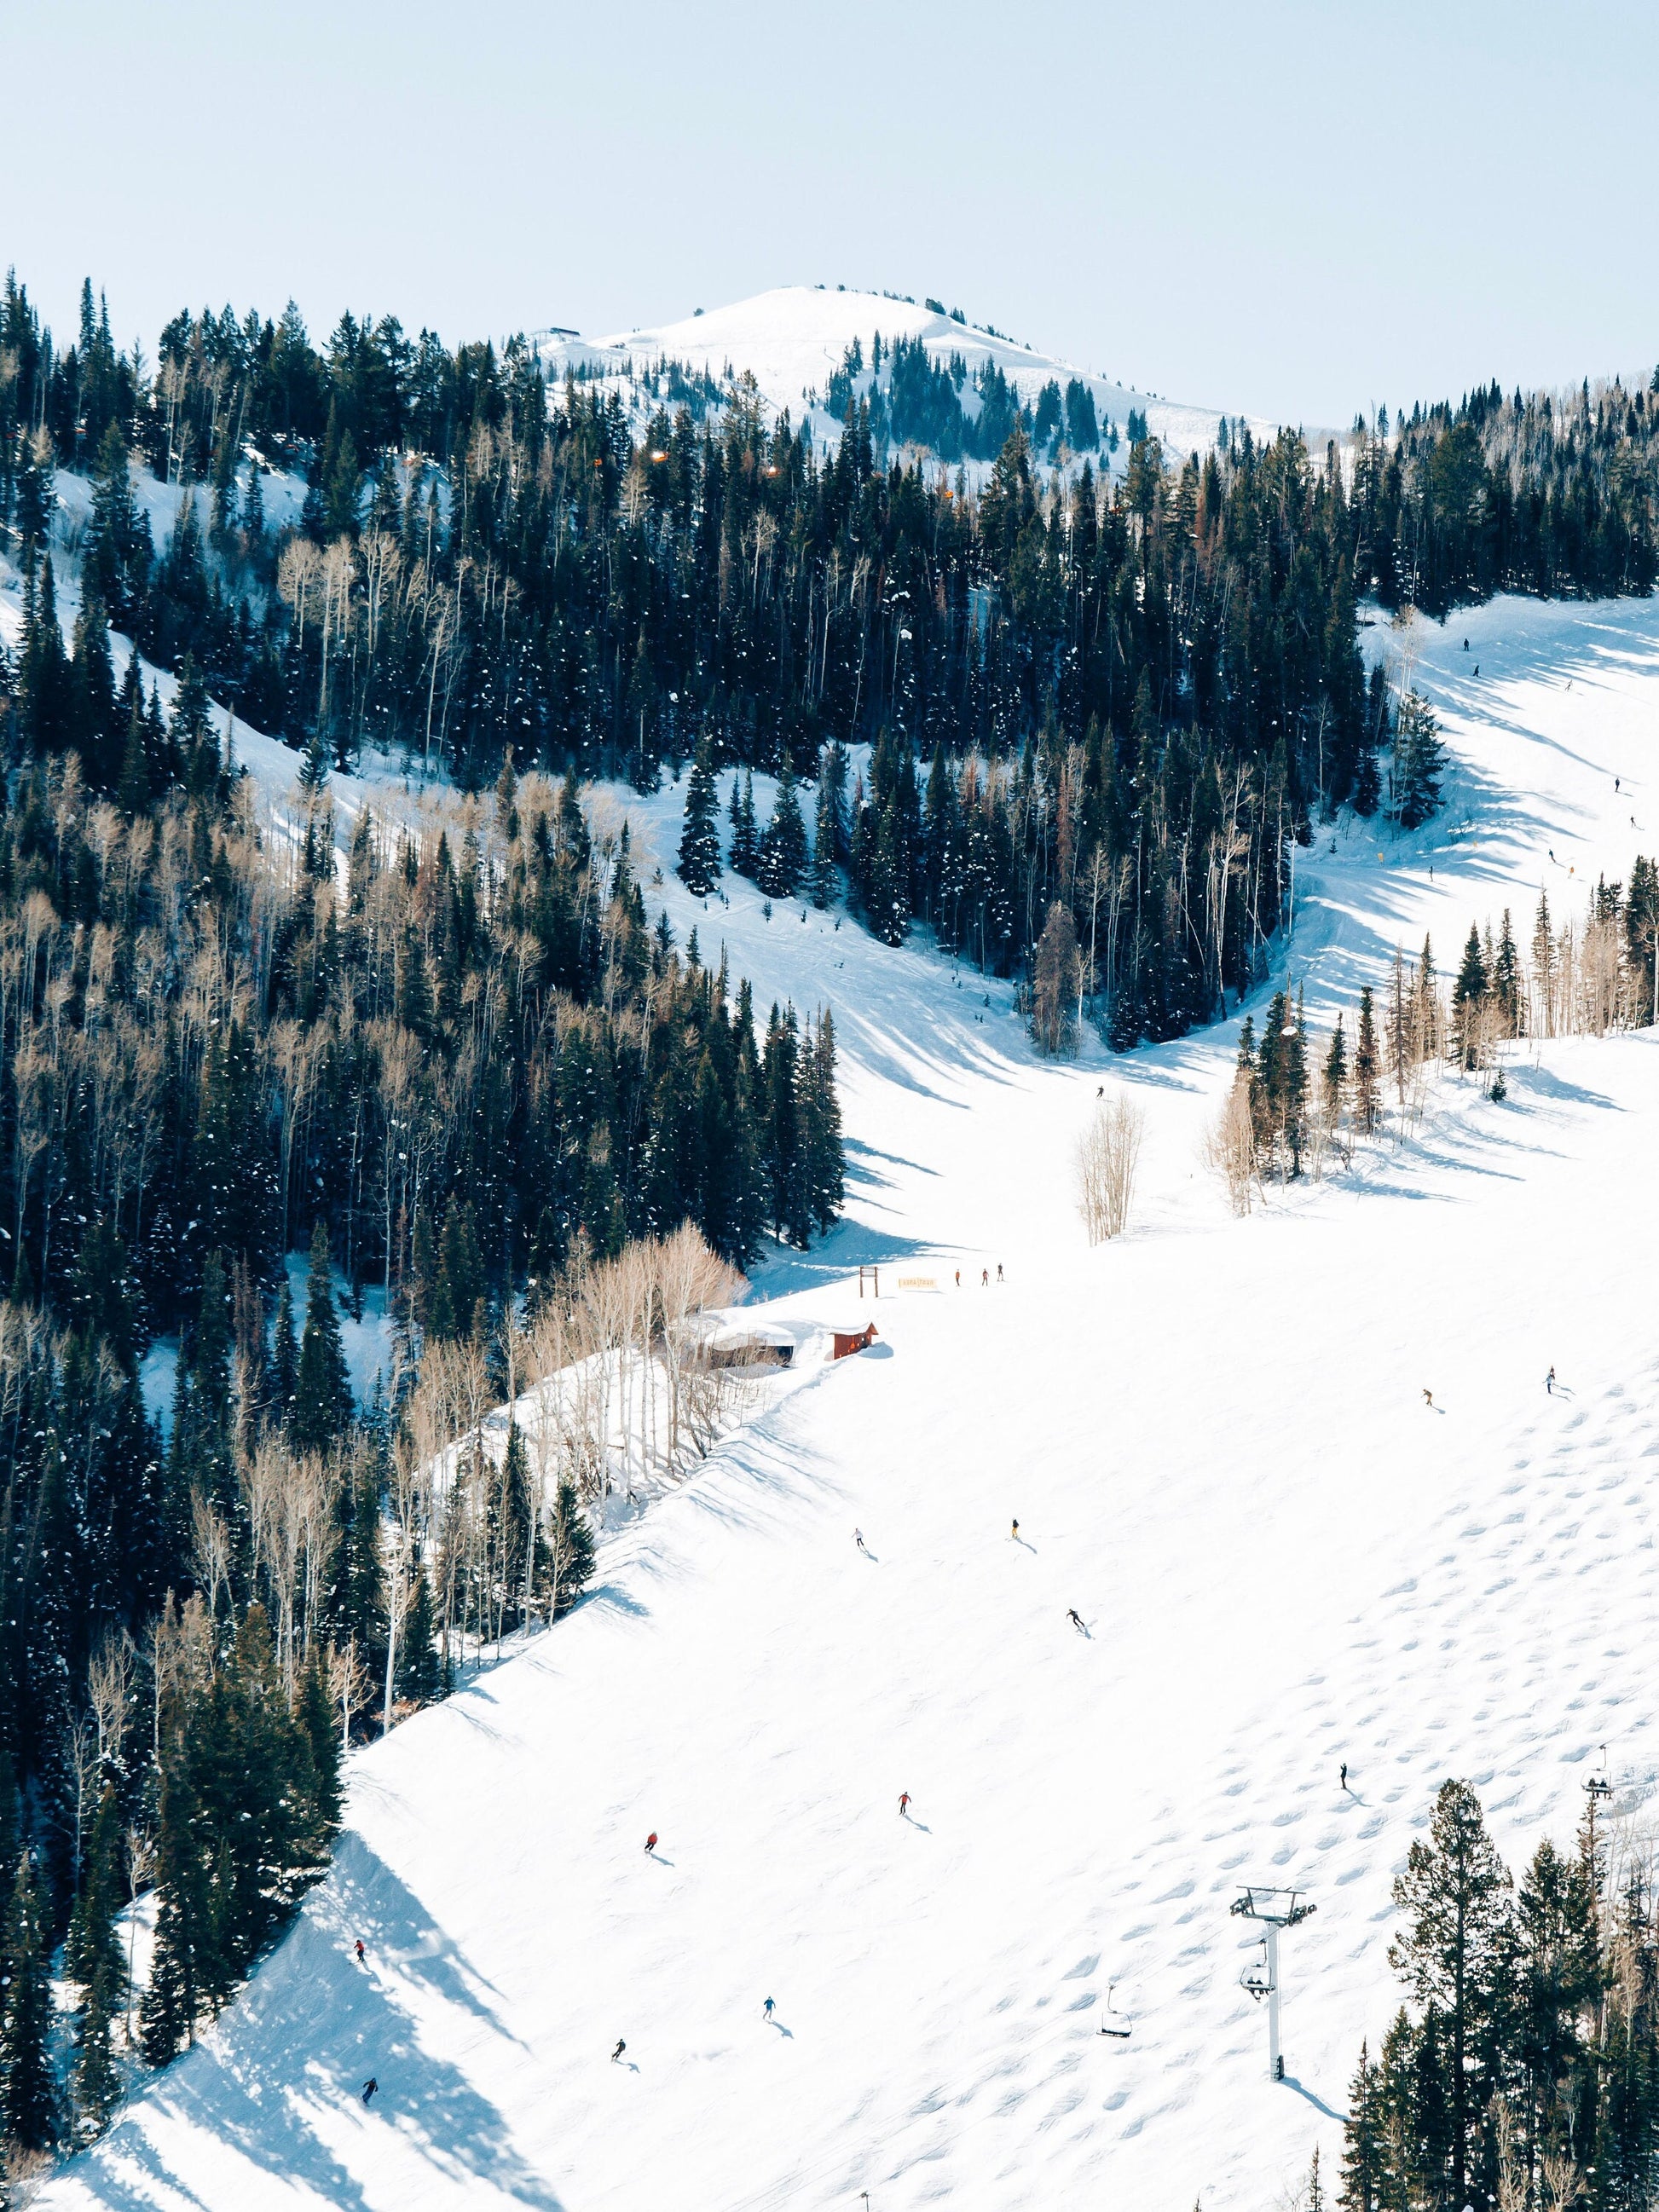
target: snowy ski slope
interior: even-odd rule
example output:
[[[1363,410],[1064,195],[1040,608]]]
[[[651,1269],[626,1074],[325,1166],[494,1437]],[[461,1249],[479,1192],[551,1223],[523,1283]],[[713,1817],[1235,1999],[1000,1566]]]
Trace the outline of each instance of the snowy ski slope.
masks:
[[[1659,1042],[1651,1032],[1522,1054],[1502,1105],[1448,1082],[1417,1140],[1236,1222],[1194,1152],[1230,1071],[1237,1025],[1124,1060],[1036,1065],[998,988],[793,908],[771,915],[745,884],[705,910],[671,876],[678,799],[629,804],[668,880],[647,896],[769,994],[834,1005],[843,1054],[853,1203],[827,1251],[775,1263],[760,1286],[793,1316],[856,1315],[856,1263],[939,1276],[939,1293],[881,1298],[878,1346],[795,1388],[606,1550],[598,1589],[557,1632],[356,1759],[337,1868],[240,2002],[40,2200],[52,2208],[743,2212],[1082,2205],[1255,2207],[1279,2201],[1319,2142],[1330,2156],[1358,2042],[1391,2016],[1389,1882],[1443,1777],[1470,1778],[1511,1856],[1571,1831],[1604,1742],[1620,1818],[1638,1825],[1659,1772],[1652,1657],[1659,1389],[1652,1298]],[[1430,928],[1443,965],[1475,916],[1512,907],[1524,938],[1542,880],[1560,918],[1595,876],[1654,846],[1659,610],[1504,603],[1416,640],[1417,681],[1439,704],[1457,760],[1446,814],[1411,841],[1352,830],[1300,860],[1291,969],[1318,1021]],[[1128,1085],[1149,1117],[1137,1229],[1090,1254],[1072,1212],[1066,1155],[1102,1081]],[[1251,1948],[1226,1907],[1246,1880],[1306,1886],[1318,1913],[1285,1940],[1286,2082],[1267,2083],[1264,2021],[1237,1982]],[[1109,1982],[1133,2038],[1099,2036]]]
[[[769,408],[808,422],[818,445],[837,443],[842,424],[820,404],[806,409],[809,392],[823,402],[830,379],[856,336],[866,358],[866,390],[872,337],[921,339],[930,356],[944,362],[960,353],[972,378],[987,361],[1000,368],[1033,407],[1044,383],[1079,377],[1091,392],[1103,427],[1109,416],[1125,441],[1130,410],[1145,414],[1150,430],[1177,457],[1214,445],[1221,411],[1153,398],[1101,375],[917,305],[877,293],[789,285],[674,322],[592,339],[545,332],[536,342],[550,381],[557,382],[571,367],[618,391],[642,418],[657,403],[637,393],[634,376],[664,357],[720,380],[750,371]],[[1252,419],[1251,431],[1271,435],[1273,425]]]

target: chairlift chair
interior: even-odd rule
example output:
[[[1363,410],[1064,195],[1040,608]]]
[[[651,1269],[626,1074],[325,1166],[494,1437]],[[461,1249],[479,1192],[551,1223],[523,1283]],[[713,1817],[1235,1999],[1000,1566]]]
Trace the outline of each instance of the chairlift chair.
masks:
[[[1259,1956],[1249,1962],[1242,1971],[1239,1978],[1239,1985],[1257,2002],[1271,1994],[1273,1986],[1267,1968],[1266,1940],[1262,1940]]]
[[[1112,1998],[1115,1984],[1109,1984],[1108,2001],[1104,2018],[1098,2032],[1102,2035],[1127,2039],[1132,2033],[1133,2021],[1113,2006]]]

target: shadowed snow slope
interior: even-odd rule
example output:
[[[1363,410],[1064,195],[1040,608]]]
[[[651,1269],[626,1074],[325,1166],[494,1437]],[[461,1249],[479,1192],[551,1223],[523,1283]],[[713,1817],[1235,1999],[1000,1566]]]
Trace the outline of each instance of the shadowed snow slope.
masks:
[[[1504,1104],[1447,1084],[1415,1143],[1364,1156],[1351,1176],[1232,1221],[1193,1153],[1226,1079],[1236,1027],[1110,1066],[1147,1108],[1148,1136],[1136,1233],[1091,1254],[1073,1214],[1066,1155],[1108,1062],[1045,1069],[1030,1060],[1001,993],[795,908],[765,914],[747,884],[705,911],[672,881],[647,895],[770,993],[834,1005],[844,1048],[854,1208],[828,1254],[763,1273],[790,1312],[833,1321],[860,1310],[848,1267],[923,1252],[940,1292],[881,1298],[877,1350],[819,1371],[605,1551],[599,1589],[554,1634],[353,1762],[349,1830],[334,1873],[241,2000],[43,2200],[55,2207],[639,2209],[914,2207],[1260,2206],[1335,2139],[1358,2045],[1391,2015],[1389,1882],[1447,1773],[1476,1784],[1510,1854],[1574,1829],[1587,1760],[1605,1742],[1624,1808],[1651,1791],[1659,1377],[1650,1315],[1659,1044],[1652,1032],[1520,1055]],[[1545,874],[1559,916],[1600,867],[1626,874],[1652,782],[1659,682],[1656,611],[1505,605],[1418,641],[1417,679],[1443,708],[1457,760],[1448,816],[1411,841],[1354,830],[1300,860],[1293,970],[1321,1016],[1430,927],[1447,963],[1471,919],[1512,905],[1523,939]],[[1267,2082],[1264,2021],[1237,1983],[1250,1948],[1226,1907],[1246,1880],[1306,1886],[1318,1914],[1285,1941],[1286,2083]],[[636,834],[670,863],[678,803],[669,793],[636,806]],[[1133,2038],[1098,2036],[1109,1980]]]

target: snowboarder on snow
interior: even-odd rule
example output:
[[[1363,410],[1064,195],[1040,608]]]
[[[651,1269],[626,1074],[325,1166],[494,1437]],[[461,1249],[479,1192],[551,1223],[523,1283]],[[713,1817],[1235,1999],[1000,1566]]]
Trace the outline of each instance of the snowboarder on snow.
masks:
[[[908,1817],[908,1808],[911,1801],[909,1793],[907,1791],[902,1794],[898,1802],[898,1808],[902,1817]]]
[[[649,1832],[644,1846],[645,1853],[648,1855],[653,1852],[657,1844],[659,1838],[657,1832]]]
[[[619,2037],[618,2042],[611,2055],[611,2063],[616,2063],[621,2059],[626,2049],[625,2040]]]
[[[365,1946],[362,1939],[359,1938],[355,1942],[355,1952],[357,1961],[360,1965],[365,1963]]]
[[[1066,1616],[1079,1632],[1086,1633],[1085,1624],[1074,1607],[1069,1608]]]
[[[772,2016],[774,2009],[774,2000],[769,1996],[764,2001],[763,2010],[765,2017],[769,2021]]]
[[[371,2076],[364,2083],[362,2093],[362,2101],[365,2106],[368,2106],[378,2091],[378,2082],[375,2077]]]

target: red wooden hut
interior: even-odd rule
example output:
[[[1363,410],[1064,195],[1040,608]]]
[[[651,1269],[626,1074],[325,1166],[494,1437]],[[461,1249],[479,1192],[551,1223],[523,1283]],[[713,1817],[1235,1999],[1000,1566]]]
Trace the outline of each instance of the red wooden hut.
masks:
[[[833,1358],[837,1360],[869,1346],[877,1338],[878,1333],[872,1321],[858,1330],[836,1330],[833,1334]]]

